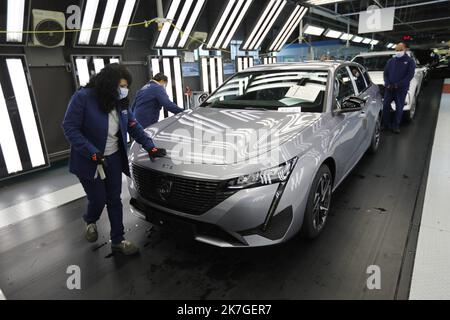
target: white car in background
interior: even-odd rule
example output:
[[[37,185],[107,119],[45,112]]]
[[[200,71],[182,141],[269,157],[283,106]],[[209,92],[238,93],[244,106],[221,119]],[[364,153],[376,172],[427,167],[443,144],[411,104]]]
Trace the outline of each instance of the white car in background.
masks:
[[[373,52],[361,53],[353,58],[353,61],[365,66],[373,83],[375,83],[380,89],[382,96],[384,96],[384,77],[383,75],[385,66],[389,59],[395,55],[395,51],[381,51],[379,52]],[[418,99],[417,99],[421,89],[424,77],[426,73],[426,67],[422,67],[411,51],[407,53],[416,61],[416,69],[414,78],[411,80],[409,90],[405,101],[404,112],[404,118],[406,121],[410,121],[414,118]],[[393,102],[391,106],[394,111],[395,109],[395,103]]]

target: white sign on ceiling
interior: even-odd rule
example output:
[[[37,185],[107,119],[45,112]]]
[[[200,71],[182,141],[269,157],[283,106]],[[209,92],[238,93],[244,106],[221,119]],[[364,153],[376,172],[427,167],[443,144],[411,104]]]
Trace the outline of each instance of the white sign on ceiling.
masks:
[[[359,17],[359,27],[358,32],[359,34],[385,31],[389,31],[393,30],[394,24],[395,11],[395,7],[385,8],[380,8],[376,6],[369,6],[366,11],[360,12]]]

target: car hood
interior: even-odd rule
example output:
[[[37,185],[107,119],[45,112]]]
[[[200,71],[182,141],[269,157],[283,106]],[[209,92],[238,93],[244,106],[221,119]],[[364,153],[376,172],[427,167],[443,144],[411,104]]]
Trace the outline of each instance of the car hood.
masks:
[[[321,114],[315,113],[289,112],[254,110],[225,109],[211,108],[198,108],[179,115],[177,121],[172,121],[166,126],[155,131],[152,137],[156,146],[167,149],[167,157],[175,161],[223,165],[237,163],[258,157],[284,144],[320,118]]]

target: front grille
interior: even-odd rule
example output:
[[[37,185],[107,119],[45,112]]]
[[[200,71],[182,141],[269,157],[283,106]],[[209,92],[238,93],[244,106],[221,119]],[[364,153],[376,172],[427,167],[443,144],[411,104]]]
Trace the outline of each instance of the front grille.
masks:
[[[236,191],[230,191],[224,190],[224,181],[204,180],[184,177],[172,175],[142,167],[133,163],[132,169],[135,186],[140,196],[147,200],[170,209],[194,215],[201,215],[216,206],[235,193]]]

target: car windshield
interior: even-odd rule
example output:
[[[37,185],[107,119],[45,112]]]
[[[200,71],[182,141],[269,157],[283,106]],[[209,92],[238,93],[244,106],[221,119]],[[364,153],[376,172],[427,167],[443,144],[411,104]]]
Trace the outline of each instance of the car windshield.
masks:
[[[328,71],[310,70],[288,71],[272,70],[270,71],[249,72],[237,74],[226,82],[203,103],[200,107],[244,109],[273,110],[277,110],[283,112],[310,112],[319,113],[323,112],[326,88],[328,77]]]
[[[367,71],[383,71],[389,59],[392,58],[392,55],[384,55],[380,56],[369,56],[365,57],[361,56],[356,57],[353,61],[358,63],[364,66],[369,70]]]

